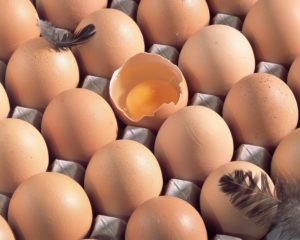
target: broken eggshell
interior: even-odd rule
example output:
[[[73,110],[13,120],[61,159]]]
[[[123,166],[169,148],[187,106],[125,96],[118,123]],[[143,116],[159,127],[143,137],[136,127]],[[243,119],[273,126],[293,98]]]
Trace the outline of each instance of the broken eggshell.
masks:
[[[187,85],[184,76],[177,66],[159,55],[147,53],[140,53],[131,58],[120,68],[113,74],[110,84],[110,96],[113,108],[122,121],[127,124],[137,126],[149,128],[153,130],[157,130],[167,117],[187,105],[188,99],[188,94]]]

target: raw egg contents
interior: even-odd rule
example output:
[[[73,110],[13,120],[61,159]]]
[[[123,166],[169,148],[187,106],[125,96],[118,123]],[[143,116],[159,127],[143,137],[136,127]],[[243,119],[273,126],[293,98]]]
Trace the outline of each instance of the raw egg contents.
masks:
[[[179,96],[178,89],[174,86],[166,81],[154,80],[148,80],[138,84],[129,91],[126,101],[127,110],[130,116],[135,120],[137,120],[146,115],[150,115],[156,110],[164,103],[169,103],[173,102],[174,103],[178,101]]]

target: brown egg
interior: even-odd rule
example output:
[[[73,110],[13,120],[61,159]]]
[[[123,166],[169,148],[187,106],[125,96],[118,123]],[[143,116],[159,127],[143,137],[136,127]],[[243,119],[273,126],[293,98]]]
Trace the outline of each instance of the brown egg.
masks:
[[[157,135],[155,143],[155,154],[162,168],[163,172],[167,178],[175,178],[193,181],[197,183],[203,182],[210,172],[221,165],[230,161],[233,154],[233,140],[229,129],[224,120],[214,111],[202,106],[189,106],[173,114],[164,122]]]
[[[84,44],[77,46],[74,50],[79,61],[81,70],[87,74],[110,78],[115,70],[125,63],[128,59],[136,54],[144,51],[144,42],[142,34],[136,23],[127,15],[119,10],[111,9],[102,9],[91,14],[80,22],[79,26],[77,27],[76,31],[89,24],[94,24],[96,28],[96,34]]]
[[[17,47],[23,43],[40,35],[40,28],[38,22],[38,16],[36,11],[32,3],[28,0],[0,0],[0,60],[7,62],[13,52]]]
[[[224,102],[223,117],[228,124],[232,132],[236,144],[250,144],[265,147],[271,149],[275,148],[282,139],[292,131],[296,127],[298,120],[298,107],[294,96],[292,92],[282,80],[272,75],[264,73],[257,73],[248,76],[239,81],[229,92]]]
[[[4,119],[0,121],[0,192],[8,195],[12,194],[18,185],[28,178],[36,174],[47,171],[49,159],[47,146],[44,139],[38,130],[30,124],[22,120],[16,119]]]
[[[208,4],[210,7],[210,9],[216,13],[223,13],[238,16],[245,16],[251,8],[257,1],[258,0],[231,0],[227,1],[221,0],[208,0]]]
[[[79,184],[69,177],[58,173],[48,172],[33,176],[29,179],[21,184],[14,193],[11,199],[8,211],[8,221],[15,233],[18,239],[35,239],[52,240],[81,239],[85,237],[89,230],[92,223],[92,209],[87,195]]]
[[[0,215],[0,239],[3,240],[15,240],[14,234],[13,233],[10,227],[4,218]]]
[[[300,31],[299,27],[300,21],[299,15],[300,7],[300,2],[297,0],[261,0],[251,8],[245,19],[243,27],[243,32],[249,40],[253,47],[255,52],[255,56],[260,60],[283,64],[290,64],[300,52],[300,47],[299,43],[300,39]]]
[[[243,77],[244,77],[254,72],[255,66],[255,60],[253,51],[249,42],[239,31],[231,27],[224,25],[213,25],[205,28],[194,34],[185,44],[180,54],[179,61],[179,67],[182,71],[187,81],[189,89],[192,93],[201,92],[216,95],[220,97],[225,97],[230,88]]]
[[[175,197],[165,196],[154,198],[146,202],[136,209],[130,218],[127,226],[125,240],[151,240],[155,239],[172,240],[188,239],[191,240],[208,240],[206,229],[202,219],[198,212],[189,204],[183,200]]]
[[[10,105],[8,97],[6,92],[2,84],[0,82],[0,120],[6,118],[8,115],[10,111]]]
[[[102,214],[127,219],[137,207],[149,199],[159,196],[163,185],[162,175],[160,167],[155,157],[148,148],[137,142],[129,140],[119,140],[105,146],[95,153],[88,165],[85,176],[85,189],[91,200],[97,214]]]
[[[44,0],[36,0],[36,4],[37,10],[41,18],[45,19],[45,20],[49,21],[57,27],[72,30],[74,30],[81,20],[86,17],[93,12],[103,8],[107,7],[107,0],[87,0],[83,1],[79,0],[50,0],[52,1]]]
[[[7,66],[6,77],[6,85],[8,93],[17,105],[44,110],[48,104],[55,96],[64,91],[76,87],[79,82],[79,69],[75,58],[70,50],[59,51],[55,49],[43,38],[37,38],[27,42],[19,47],[11,57]]]
[[[147,53],[140,53],[131,58],[118,70],[114,73],[110,83],[110,96],[112,104],[120,118],[127,124],[149,128],[157,131],[161,125],[168,116],[187,105],[188,99],[188,92],[186,82],[181,72],[177,66],[161,56]]]
[[[282,181],[286,181],[291,183],[295,182],[300,183],[300,169],[299,158],[300,150],[299,146],[300,142],[300,129],[298,128],[290,133],[290,134],[283,139],[277,147],[274,153],[271,164],[271,173],[272,179],[276,180],[278,177]]]
[[[289,70],[288,75],[287,83],[290,88],[294,94],[299,105],[300,103],[300,54],[294,61],[291,66]]]
[[[270,227],[271,223],[267,224],[257,224],[254,218],[248,218],[246,215],[246,209],[241,210],[235,207],[230,200],[230,196],[222,192],[219,182],[220,179],[223,175],[232,173],[236,170],[251,171],[254,176],[260,177],[261,173],[265,173],[262,169],[252,163],[241,161],[235,161],[223,165],[212,172],[205,181],[200,194],[200,206],[203,219],[207,226],[213,233],[226,234],[242,238],[244,240],[256,240],[261,239],[266,234]],[[267,178],[271,191],[274,191],[274,184],[268,175]],[[260,187],[260,180],[258,184]]]
[[[191,35],[207,25],[208,25],[210,16],[207,4],[205,0],[192,0],[188,1],[176,0],[142,0],[139,5],[137,15],[137,22],[143,32],[145,38],[150,45],[156,43],[169,45],[180,48]]]
[[[57,158],[79,162],[85,164],[89,161],[92,155],[103,146],[115,140],[117,135],[118,126],[113,112],[108,103],[100,96],[90,90],[77,88],[63,92],[54,98],[47,107],[43,116],[41,129],[51,151]]]

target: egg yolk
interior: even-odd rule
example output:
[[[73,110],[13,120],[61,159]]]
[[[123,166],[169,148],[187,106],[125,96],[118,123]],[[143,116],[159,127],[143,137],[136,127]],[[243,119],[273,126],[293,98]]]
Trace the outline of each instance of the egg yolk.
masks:
[[[140,83],[133,87],[129,92],[126,99],[126,105],[127,111],[129,115],[133,120],[139,120],[142,116],[147,115],[153,115],[154,111],[160,107],[164,103],[169,103],[173,102],[176,103],[179,97],[179,93],[178,89],[174,85],[169,82],[164,81],[160,80],[148,80]]]

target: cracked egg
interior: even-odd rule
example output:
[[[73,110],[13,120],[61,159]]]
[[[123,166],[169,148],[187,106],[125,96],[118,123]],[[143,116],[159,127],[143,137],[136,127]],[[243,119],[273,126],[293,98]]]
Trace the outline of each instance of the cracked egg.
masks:
[[[179,68],[168,60],[158,55],[146,53],[142,53],[136,55],[131,58],[120,68],[113,74],[110,84],[110,96],[114,109],[123,122],[127,124],[149,128],[153,130],[157,130],[167,117],[187,105],[188,99],[188,94],[187,85],[183,75]]]

